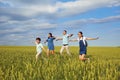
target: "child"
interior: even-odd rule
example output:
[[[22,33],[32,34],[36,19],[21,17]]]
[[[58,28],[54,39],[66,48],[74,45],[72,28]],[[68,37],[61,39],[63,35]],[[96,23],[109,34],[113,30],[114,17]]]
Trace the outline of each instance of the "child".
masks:
[[[49,33],[48,36],[48,38],[45,43],[48,42],[48,47],[47,56],[49,56],[50,52],[50,50],[53,55],[54,53],[54,45],[53,40],[55,40],[55,37],[52,36],[52,33]]]
[[[38,38],[36,38],[35,45],[36,43],[36,48],[37,52],[36,57],[36,63],[38,59],[38,58],[41,54],[42,53],[42,49],[43,49],[45,53],[46,51],[42,44],[41,45],[41,40],[38,36]]]
[[[70,34],[68,35],[66,30],[64,30],[63,33],[63,37],[61,38],[59,38],[55,41],[62,40],[63,42],[63,46],[61,47],[60,54],[62,54],[63,50],[66,49],[68,55],[69,54],[70,55],[69,49],[68,45],[69,47],[69,38],[73,36],[73,34]]]
[[[88,60],[89,60],[89,58],[85,58],[85,56],[87,52],[87,41],[85,40],[96,40],[100,38],[88,38],[84,37],[82,32],[79,32],[78,35],[78,39],[72,40],[69,41],[79,41],[79,49],[80,47],[79,55],[79,59],[83,61]]]

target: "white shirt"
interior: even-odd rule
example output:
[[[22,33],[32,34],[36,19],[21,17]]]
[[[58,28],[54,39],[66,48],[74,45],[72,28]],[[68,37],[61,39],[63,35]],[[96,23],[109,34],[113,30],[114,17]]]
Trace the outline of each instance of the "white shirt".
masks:
[[[69,35],[67,34],[65,35],[63,35],[63,44],[69,44]]]
[[[82,38],[77,38],[78,41],[83,40],[84,45],[86,45],[85,41],[86,39],[86,37],[80,37]]]
[[[42,51],[43,45],[40,43],[36,45],[36,47],[37,53],[41,53]]]

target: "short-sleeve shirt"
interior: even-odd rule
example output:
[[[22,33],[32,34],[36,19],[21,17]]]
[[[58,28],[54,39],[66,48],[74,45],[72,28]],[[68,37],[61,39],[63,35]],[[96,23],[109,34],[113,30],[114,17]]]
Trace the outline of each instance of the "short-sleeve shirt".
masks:
[[[42,51],[43,45],[40,43],[36,45],[36,47],[37,53],[41,53]]]
[[[56,38],[53,37],[51,37],[46,40],[48,42],[48,46],[49,50],[54,50],[54,45],[53,40]]]
[[[86,45],[86,44],[85,40],[86,42],[86,37],[80,37],[82,38],[77,38],[78,41],[83,40],[84,45]]]
[[[69,44],[69,35],[67,34],[65,35],[63,35],[63,44]]]

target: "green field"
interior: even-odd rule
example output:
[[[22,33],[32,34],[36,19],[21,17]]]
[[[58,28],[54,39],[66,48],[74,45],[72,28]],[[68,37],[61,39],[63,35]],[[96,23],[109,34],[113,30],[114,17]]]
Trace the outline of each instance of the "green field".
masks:
[[[38,63],[35,63],[35,59],[36,51],[35,47],[7,47],[1,46],[0,49],[0,80],[120,80],[120,48],[110,47],[89,47],[88,49],[88,53],[87,57],[91,58],[90,59],[90,63],[86,61],[87,62],[83,62],[78,59],[78,47],[70,47],[70,49],[72,56],[68,56],[65,51],[63,54],[63,56],[60,56],[59,53],[60,47],[56,47],[56,54],[54,55],[52,55],[48,58],[47,58],[45,53],[42,53],[42,55],[39,59]]]

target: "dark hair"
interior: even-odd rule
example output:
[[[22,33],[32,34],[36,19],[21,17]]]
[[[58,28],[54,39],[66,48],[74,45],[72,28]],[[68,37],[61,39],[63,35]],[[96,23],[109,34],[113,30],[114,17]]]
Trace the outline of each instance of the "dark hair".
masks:
[[[78,33],[83,34],[81,31]]]
[[[50,37],[53,37],[51,32],[50,34],[49,32]]]
[[[68,31],[64,30],[65,33],[68,33],[66,32]]]
[[[82,34],[82,38],[83,37],[83,33],[81,31],[78,33]]]
[[[41,41],[41,38],[38,37],[35,39]]]

